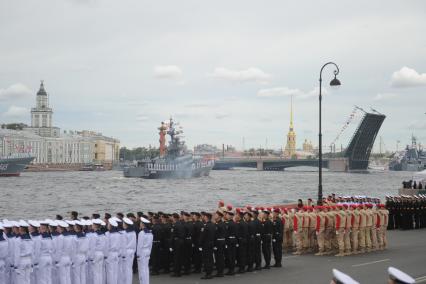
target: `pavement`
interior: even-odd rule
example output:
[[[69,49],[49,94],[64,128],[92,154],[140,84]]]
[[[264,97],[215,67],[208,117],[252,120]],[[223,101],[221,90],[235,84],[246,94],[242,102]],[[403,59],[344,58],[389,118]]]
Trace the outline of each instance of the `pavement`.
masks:
[[[363,254],[342,257],[328,256],[315,256],[311,254],[296,256],[289,254],[283,255],[283,267],[249,273],[239,274],[235,276],[229,276],[222,278],[216,278],[209,280],[200,280],[201,275],[197,274],[175,278],[168,275],[151,276],[150,279],[151,284],[163,284],[174,283],[190,284],[207,283],[211,284],[220,283],[244,284],[253,283],[299,283],[303,284],[324,283],[330,283],[332,269],[336,268],[348,274],[361,283],[366,283],[370,284],[379,283],[386,283],[387,279],[387,269],[390,265],[396,267],[406,272],[416,279],[417,283],[426,283],[426,229],[421,230],[403,231],[388,231],[388,249],[384,251],[380,251]],[[134,283],[138,283],[135,276]]]

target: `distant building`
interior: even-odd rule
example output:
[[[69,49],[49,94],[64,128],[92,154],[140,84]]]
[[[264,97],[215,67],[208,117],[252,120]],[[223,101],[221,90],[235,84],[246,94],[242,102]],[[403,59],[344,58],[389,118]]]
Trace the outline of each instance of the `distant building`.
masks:
[[[34,164],[48,164],[65,165],[94,163],[101,163],[106,165],[110,165],[119,159],[119,140],[109,137],[104,136],[100,133],[85,130],[80,132],[70,131],[61,133],[59,128],[53,126],[53,109],[49,107],[48,99],[48,95],[45,90],[43,80],[36,95],[36,107],[31,109],[31,127],[25,127],[21,130],[0,129],[0,155],[7,156],[16,153],[30,153],[35,156]]]
[[[49,97],[44,87],[44,83],[45,82],[41,81],[40,87],[37,93],[36,98],[36,107],[31,109],[31,127],[25,128],[24,130],[33,132],[33,133],[43,137],[59,137],[60,133],[60,129],[57,127],[53,127],[53,110],[49,106]]]
[[[294,130],[293,117],[293,110],[292,97],[291,100],[291,105],[290,122],[289,131],[287,135],[287,139],[285,148],[284,153],[284,157],[287,158],[295,158],[296,156],[296,134]]]
[[[310,140],[309,143],[307,139],[305,139],[303,145],[303,151],[305,152],[312,153],[314,152],[314,148],[312,143]]]
[[[207,144],[199,144],[201,145],[196,145],[194,148],[194,155],[204,156],[205,155],[215,155],[222,152],[215,146]]]

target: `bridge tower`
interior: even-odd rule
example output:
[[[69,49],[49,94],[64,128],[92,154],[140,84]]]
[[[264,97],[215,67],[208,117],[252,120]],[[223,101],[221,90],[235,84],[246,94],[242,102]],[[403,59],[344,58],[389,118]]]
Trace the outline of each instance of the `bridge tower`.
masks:
[[[287,140],[284,153],[284,157],[291,159],[296,157],[296,134],[294,130],[293,117],[293,98],[291,95],[291,103],[290,118],[290,122],[289,131],[287,135]]]

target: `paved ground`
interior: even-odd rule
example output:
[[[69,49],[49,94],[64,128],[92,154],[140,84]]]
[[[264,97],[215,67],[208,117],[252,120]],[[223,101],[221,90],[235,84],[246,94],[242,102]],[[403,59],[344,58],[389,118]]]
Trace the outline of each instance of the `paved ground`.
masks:
[[[284,268],[273,268],[270,270],[263,270],[259,272],[247,273],[241,275],[231,276],[209,280],[201,280],[199,275],[184,276],[180,278],[173,278],[167,275],[151,276],[151,284],[161,283],[163,284],[172,283],[192,284],[201,283],[230,283],[234,284],[261,283],[313,283],[330,283],[332,268],[336,268],[347,273],[361,283],[371,284],[378,283],[386,283],[386,279],[387,275],[386,270],[388,266],[394,266],[408,273],[417,279],[417,283],[426,283],[426,229],[421,230],[409,231],[389,231],[388,236],[389,248],[385,251],[375,252],[362,255],[358,255],[342,257],[305,255],[299,256],[285,255],[283,261]]]

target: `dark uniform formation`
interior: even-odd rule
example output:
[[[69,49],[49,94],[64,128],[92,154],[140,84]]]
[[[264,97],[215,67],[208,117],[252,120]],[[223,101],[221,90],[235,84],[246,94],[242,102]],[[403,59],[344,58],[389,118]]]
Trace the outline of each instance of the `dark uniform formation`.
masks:
[[[411,196],[406,195],[392,196],[386,196],[386,207],[389,211],[389,215],[388,230],[398,229],[405,230],[418,229],[422,228],[426,228],[426,195],[421,194],[417,195]]]
[[[280,210],[259,210],[259,208],[234,209],[230,206],[225,207],[221,203],[219,209],[213,214],[206,212],[185,212],[169,214],[161,212],[148,214],[152,222],[153,244],[151,255],[151,275],[157,275],[161,273],[170,273],[174,277],[204,272],[202,279],[210,279],[214,277],[222,277],[239,273],[251,272],[255,270],[270,269],[272,254],[275,261],[273,267],[281,267],[283,234],[282,220],[279,216]],[[262,268],[262,258],[265,262]]]

